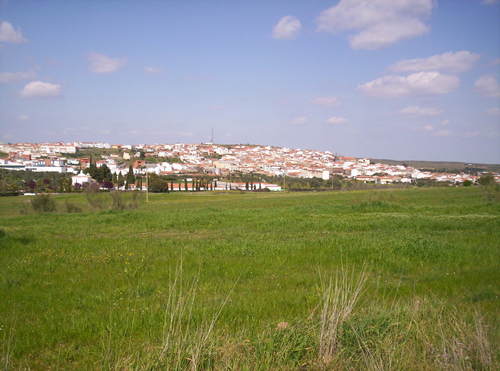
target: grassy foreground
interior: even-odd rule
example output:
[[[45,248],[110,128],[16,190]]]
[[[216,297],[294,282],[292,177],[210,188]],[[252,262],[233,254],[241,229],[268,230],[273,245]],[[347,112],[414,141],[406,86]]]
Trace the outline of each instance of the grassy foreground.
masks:
[[[27,198],[0,198],[0,366],[6,369],[390,369],[498,369],[500,329],[498,318],[500,307],[500,205],[485,197],[479,187],[317,193],[238,193],[224,194],[208,193],[152,195],[149,203],[131,211],[91,211],[82,195],[62,195],[54,197],[61,206],[67,199],[83,208],[81,213],[19,214]]]

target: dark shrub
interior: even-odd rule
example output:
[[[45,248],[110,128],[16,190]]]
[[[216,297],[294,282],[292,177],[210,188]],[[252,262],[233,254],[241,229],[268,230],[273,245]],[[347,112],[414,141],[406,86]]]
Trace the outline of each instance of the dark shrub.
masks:
[[[484,186],[490,186],[495,184],[495,179],[493,175],[491,174],[484,174],[479,178],[478,183]]]
[[[21,204],[20,213],[20,214],[25,215],[29,214],[31,210],[31,204],[29,202],[25,202]]]
[[[108,181],[105,181],[101,183],[101,185],[102,187],[107,189],[109,190],[113,189],[114,186],[112,182]]]
[[[39,212],[52,212],[56,210],[56,205],[53,199],[47,194],[38,194],[40,195],[36,195],[32,200],[31,198],[31,204],[34,211]]]
[[[77,213],[82,211],[82,209],[78,206],[66,200],[65,203],[66,212],[71,213]]]
[[[119,191],[115,191],[110,193],[112,200],[112,209],[115,210],[134,209],[138,208],[142,200],[142,193],[138,191],[128,193],[124,193]]]
[[[119,191],[113,191],[109,193],[112,199],[112,209],[115,210],[124,210],[126,207],[126,203],[124,202],[122,193]]]
[[[129,204],[129,208],[134,209],[138,208],[143,198],[143,194],[142,193],[138,191],[134,191],[132,194],[131,199]]]
[[[96,183],[89,183],[91,184],[86,184],[85,189],[84,188],[86,198],[90,206],[94,209],[102,210],[106,208],[106,201],[103,196],[99,191],[99,185]]]

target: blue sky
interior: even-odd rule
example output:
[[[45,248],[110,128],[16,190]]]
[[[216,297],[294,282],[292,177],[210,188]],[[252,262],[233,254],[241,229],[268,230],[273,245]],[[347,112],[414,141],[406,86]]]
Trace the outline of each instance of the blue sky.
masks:
[[[225,1],[114,1],[51,1],[1,0],[0,8],[0,142],[98,140],[116,143],[163,143],[208,141],[213,127],[216,142],[268,144],[333,151],[340,154],[384,158],[500,162],[500,2],[493,0],[457,0]]]

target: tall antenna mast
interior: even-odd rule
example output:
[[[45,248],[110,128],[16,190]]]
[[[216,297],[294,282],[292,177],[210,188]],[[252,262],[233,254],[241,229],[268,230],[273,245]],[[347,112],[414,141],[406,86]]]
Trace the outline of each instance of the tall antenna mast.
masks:
[[[214,130],[212,127],[211,132],[211,137],[210,142],[213,143],[214,143]]]

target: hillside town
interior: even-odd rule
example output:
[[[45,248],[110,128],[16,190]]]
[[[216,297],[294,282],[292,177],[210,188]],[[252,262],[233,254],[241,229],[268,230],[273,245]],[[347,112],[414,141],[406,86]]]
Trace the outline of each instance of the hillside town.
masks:
[[[235,173],[258,174],[269,177],[314,178],[325,180],[340,177],[367,183],[383,184],[402,183],[410,184],[422,179],[453,184],[468,182],[476,183],[480,174],[423,171],[409,166],[374,163],[368,159],[340,156],[328,151],[321,151],[258,145],[227,145],[210,143],[194,144],[185,143],[144,145],[112,144],[100,142],[73,142],[67,143],[57,142],[55,143],[18,143],[0,144],[0,152],[4,153],[0,161],[0,169],[39,172],[54,172],[72,175],[72,184],[82,184],[92,181],[85,170],[93,164],[98,168],[105,165],[114,176],[126,176],[132,170],[134,175],[141,176],[152,173],[158,176],[177,175],[203,175],[226,178]],[[234,182],[220,182],[215,189],[243,189],[245,184]],[[282,190],[277,184],[267,183],[263,185],[270,190]],[[176,184],[173,190],[183,190],[185,185]],[[493,174],[496,180],[500,182],[500,174]]]

